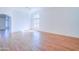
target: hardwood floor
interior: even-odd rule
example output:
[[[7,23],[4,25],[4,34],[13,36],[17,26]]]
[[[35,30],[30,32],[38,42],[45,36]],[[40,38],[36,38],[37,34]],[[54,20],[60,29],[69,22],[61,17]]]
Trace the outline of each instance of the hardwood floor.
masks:
[[[0,50],[3,51],[79,51],[79,38],[69,37],[60,35],[54,34],[44,32],[40,32],[34,31],[36,32],[18,32],[10,34],[10,36],[0,36]]]

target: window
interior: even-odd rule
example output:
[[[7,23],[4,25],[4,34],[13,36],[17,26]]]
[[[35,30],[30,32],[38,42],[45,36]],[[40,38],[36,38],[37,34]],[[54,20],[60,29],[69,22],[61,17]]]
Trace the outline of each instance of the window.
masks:
[[[31,15],[32,25],[32,29],[36,30],[39,29],[40,16],[40,8],[36,7],[37,8],[31,8]]]

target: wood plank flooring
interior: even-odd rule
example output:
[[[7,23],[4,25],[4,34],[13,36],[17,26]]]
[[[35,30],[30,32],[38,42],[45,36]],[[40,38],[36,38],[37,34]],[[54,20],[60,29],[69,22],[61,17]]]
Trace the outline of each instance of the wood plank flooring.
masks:
[[[79,51],[79,38],[70,37],[54,34],[49,33],[45,32],[41,32],[35,31],[33,32],[18,32],[10,34],[11,35],[7,37],[3,36],[0,36],[0,51]]]

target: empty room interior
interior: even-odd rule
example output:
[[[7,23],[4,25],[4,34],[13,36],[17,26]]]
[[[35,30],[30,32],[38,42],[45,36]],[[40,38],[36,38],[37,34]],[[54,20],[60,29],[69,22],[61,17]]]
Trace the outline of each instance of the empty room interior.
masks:
[[[79,7],[0,7],[0,51],[79,51]]]

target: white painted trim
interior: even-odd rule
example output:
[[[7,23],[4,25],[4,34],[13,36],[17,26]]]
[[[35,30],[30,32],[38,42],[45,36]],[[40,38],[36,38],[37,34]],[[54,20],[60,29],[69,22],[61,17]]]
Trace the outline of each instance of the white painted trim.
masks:
[[[70,37],[79,38],[79,36],[75,35],[67,34],[55,32],[46,31],[40,30],[39,31],[51,33],[61,35]]]

